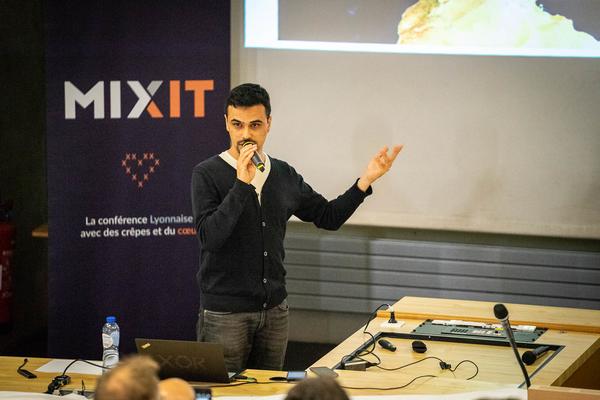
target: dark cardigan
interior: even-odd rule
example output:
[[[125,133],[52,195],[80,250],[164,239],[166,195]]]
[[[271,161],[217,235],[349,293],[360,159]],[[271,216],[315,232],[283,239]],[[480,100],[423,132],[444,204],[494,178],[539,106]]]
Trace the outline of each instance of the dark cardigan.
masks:
[[[200,303],[203,308],[214,311],[231,312],[257,311],[271,308],[281,303],[286,297],[284,259],[284,240],[287,221],[293,215],[306,222],[313,222],[317,227],[332,230],[338,229],[372,191],[362,192],[355,184],[334,200],[329,201],[313,190],[293,168],[283,161],[271,158],[271,171],[262,189],[260,205],[253,186],[236,179],[236,170],[217,155],[195,166],[192,177],[192,202],[195,225],[200,243],[200,267],[197,278],[200,289]]]

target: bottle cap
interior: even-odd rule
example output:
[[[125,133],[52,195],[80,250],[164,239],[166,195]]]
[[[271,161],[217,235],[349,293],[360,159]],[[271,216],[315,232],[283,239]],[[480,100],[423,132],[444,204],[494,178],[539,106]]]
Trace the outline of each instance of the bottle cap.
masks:
[[[107,316],[106,318],[106,322],[110,324],[114,324],[116,321],[116,317],[114,316]]]

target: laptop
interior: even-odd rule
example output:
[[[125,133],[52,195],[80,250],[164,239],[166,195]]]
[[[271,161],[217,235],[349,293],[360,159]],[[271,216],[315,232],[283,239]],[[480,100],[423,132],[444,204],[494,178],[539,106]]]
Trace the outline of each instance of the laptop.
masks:
[[[159,377],[162,379],[176,377],[189,381],[230,383],[238,372],[228,372],[225,365],[223,349],[222,344],[214,343],[191,341],[169,340],[136,338],[135,341],[138,353],[147,355],[153,358],[160,366]]]

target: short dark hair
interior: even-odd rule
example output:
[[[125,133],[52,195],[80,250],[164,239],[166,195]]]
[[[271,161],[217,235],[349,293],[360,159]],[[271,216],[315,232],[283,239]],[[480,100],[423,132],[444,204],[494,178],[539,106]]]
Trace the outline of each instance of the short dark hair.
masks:
[[[257,84],[249,83],[244,83],[232,89],[226,101],[224,113],[227,114],[228,106],[239,107],[249,107],[262,104],[265,108],[267,117],[269,117],[271,113],[270,97],[268,93],[264,88]]]
[[[160,398],[159,391],[159,380],[157,375],[159,368],[158,364],[148,356],[138,355],[133,355],[125,358],[112,369],[99,377],[95,392],[95,399],[100,400],[110,399],[111,400],[156,400]]]

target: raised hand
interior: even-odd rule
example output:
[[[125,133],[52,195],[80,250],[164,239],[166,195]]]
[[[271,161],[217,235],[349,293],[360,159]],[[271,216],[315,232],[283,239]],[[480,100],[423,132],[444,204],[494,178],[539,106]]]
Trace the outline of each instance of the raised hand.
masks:
[[[366,191],[370,185],[386,173],[392,166],[395,159],[402,149],[404,145],[395,145],[388,155],[389,148],[385,146],[372,158],[368,164],[366,169],[360,178],[357,185],[361,191]]]

